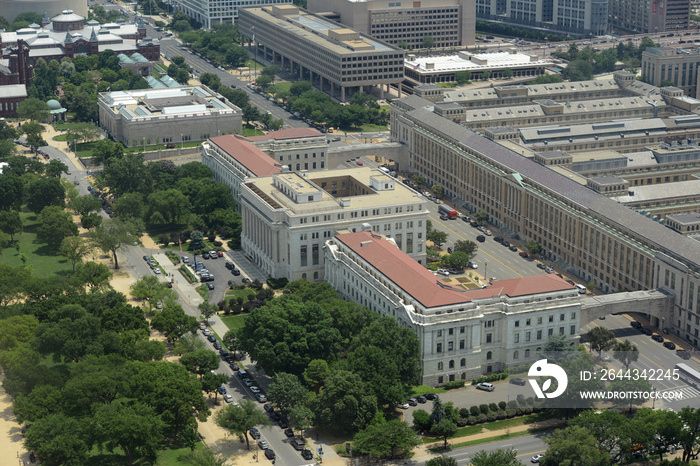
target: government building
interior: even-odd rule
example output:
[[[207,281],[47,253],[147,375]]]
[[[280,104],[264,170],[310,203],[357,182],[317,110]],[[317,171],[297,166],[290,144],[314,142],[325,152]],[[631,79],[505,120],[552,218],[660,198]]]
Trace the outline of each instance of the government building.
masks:
[[[373,231],[337,234],[325,241],[325,281],[331,284],[341,297],[367,307],[380,315],[394,317],[400,326],[411,328],[418,336],[421,348],[422,384],[438,386],[450,381],[469,380],[487,374],[501,372],[507,368],[533,362],[540,357],[543,345],[551,335],[575,336],[580,326],[581,298],[576,289],[554,274],[491,282],[486,288],[470,290],[448,284],[398,248],[395,242]]]

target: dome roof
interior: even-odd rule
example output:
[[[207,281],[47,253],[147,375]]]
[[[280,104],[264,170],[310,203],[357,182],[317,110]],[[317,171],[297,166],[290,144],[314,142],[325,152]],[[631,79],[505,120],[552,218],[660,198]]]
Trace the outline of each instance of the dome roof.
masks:
[[[61,15],[59,15],[51,19],[54,22],[70,22],[81,21],[85,20],[85,18],[75,13],[71,10],[64,10]]]
[[[53,99],[49,100],[47,103],[48,107],[49,105],[50,110],[57,110],[61,109],[61,105],[57,100]]]

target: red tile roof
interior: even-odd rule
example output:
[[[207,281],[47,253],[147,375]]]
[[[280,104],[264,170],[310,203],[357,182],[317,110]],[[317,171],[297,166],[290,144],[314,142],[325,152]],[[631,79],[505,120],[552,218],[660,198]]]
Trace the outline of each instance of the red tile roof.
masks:
[[[259,177],[281,173],[281,166],[275,162],[272,158],[249,142],[238,138],[233,135],[224,135],[210,138],[211,142],[217,146],[248,169],[254,174]]]
[[[336,235],[336,239],[346,245],[413,298],[427,308],[453,305],[501,295],[506,295],[512,297],[564,290],[571,290],[573,286],[554,274],[532,276],[523,278],[495,281],[492,285],[482,289],[458,291],[454,288],[439,286],[443,281],[398,248],[384,237],[368,232],[359,232]]]
[[[321,132],[313,128],[289,128],[277,131],[269,132],[268,134],[261,136],[247,137],[246,140],[251,141],[281,140],[290,139],[322,136]]]

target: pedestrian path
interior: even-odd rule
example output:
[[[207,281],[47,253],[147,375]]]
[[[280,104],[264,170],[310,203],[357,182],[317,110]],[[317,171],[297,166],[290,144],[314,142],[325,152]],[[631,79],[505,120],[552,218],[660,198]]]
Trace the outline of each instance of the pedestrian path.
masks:
[[[688,386],[680,387],[671,389],[663,390],[659,392],[663,396],[664,393],[673,393],[675,394],[679,392],[682,394],[682,400],[686,400],[694,398],[700,396],[700,391],[692,387]]]

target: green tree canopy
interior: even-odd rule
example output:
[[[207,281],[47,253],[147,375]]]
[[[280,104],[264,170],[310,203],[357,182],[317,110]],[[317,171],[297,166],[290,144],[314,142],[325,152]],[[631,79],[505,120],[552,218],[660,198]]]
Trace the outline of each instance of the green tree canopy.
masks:
[[[417,434],[412,430],[408,424],[400,420],[396,419],[387,422],[373,423],[357,433],[353,440],[353,450],[358,453],[362,453],[369,454],[371,458],[389,459],[406,457],[414,447],[422,443]]]
[[[37,239],[46,243],[51,249],[58,249],[64,239],[65,238],[78,235],[78,229],[69,213],[65,212],[61,207],[55,206],[49,206],[44,208],[38,216],[39,224],[37,231]]]
[[[250,443],[248,433],[251,428],[258,426],[268,426],[272,424],[264,413],[259,409],[253,401],[245,399],[241,401],[238,406],[230,404],[216,414],[215,419],[216,424],[232,433],[245,437],[248,448],[250,450]]]
[[[46,102],[37,98],[27,98],[19,104],[17,111],[18,116],[23,119],[28,119],[34,121],[46,122],[48,118],[50,110]]]

